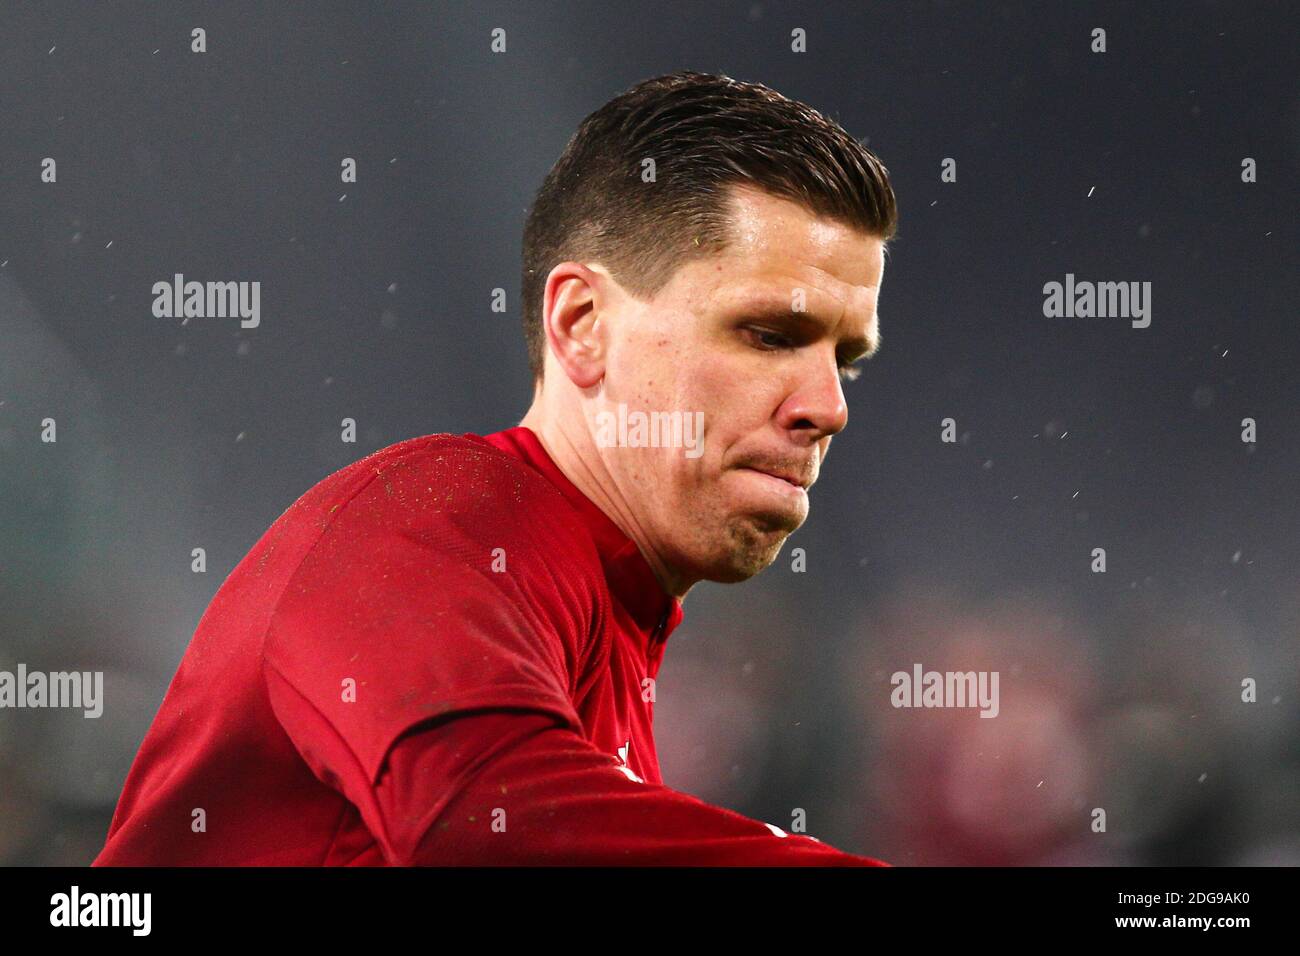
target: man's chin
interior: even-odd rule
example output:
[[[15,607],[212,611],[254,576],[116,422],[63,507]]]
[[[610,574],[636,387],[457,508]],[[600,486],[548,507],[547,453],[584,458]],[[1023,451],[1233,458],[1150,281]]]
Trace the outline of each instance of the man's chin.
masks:
[[[770,524],[761,522],[756,525],[746,521],[742,527],[734,528],[727,537],[730,546],[725,553],[718,555],[704,578],[718,583],[737,583],[751,578],[771,565],[777,558],[787,538],[799,526],[790,527],[787,521],[774,529]]]

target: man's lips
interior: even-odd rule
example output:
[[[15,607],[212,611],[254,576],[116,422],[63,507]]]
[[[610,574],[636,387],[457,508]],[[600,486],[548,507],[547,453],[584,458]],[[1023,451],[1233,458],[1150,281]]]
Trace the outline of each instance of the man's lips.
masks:
[[[778,468],[771,468],[759,466],[742,466],[744,470],[751,470],[783,481],[795,487],[805,491],[810,487],[811,482],[798,473]]]

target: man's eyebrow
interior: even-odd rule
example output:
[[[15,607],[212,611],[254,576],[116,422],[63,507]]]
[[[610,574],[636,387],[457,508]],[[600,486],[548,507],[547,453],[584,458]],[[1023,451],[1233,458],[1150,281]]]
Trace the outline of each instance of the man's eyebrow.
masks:
[[[799,312],[781,303],[761,302],[740,310],[745,317],[758,321],[802,321],[825,325],[818,315],[810,311]],[[872,324],[872,336],[856,336],[841,340],[837,351],[845,365],[874,357],[881,347],[881,337],[878,331],[879,318],[878,313]]]
[[[882,342],[880,334],[877,330],[872,337],[854,337],[843,341],[840,351],[845,361],[850,364],[861,360],[868,360],[872,358],[879,352]]]

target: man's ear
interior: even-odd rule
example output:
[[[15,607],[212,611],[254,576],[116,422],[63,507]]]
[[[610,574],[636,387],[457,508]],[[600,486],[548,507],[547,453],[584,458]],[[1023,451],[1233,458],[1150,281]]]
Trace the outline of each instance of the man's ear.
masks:
[[[589,388],[597,384],[605,374],[605,353],[604,328],[599,320],[599,275],[577,262],[563,262],[551,270],[546,283],[543,308],[543,323],[550,352],[564,374],[579,389]]]

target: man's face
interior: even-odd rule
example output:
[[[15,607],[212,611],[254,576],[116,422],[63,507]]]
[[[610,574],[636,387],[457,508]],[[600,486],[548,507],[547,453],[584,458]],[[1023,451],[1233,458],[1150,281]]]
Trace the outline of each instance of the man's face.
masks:
[[[652,300],[624,299],[606,329],[605,387],[600,404],[612,414],[622,402],[629,412],[680,413],[688,436],[702,411],[702,447],[603,447],[601,454],[622,498],[632,506],[640,532],[663,562],[690,579],[732,582],[747,579],[774,561],[786,537],[804,522],[809,508],[807,489],[815,481],[833,435],[846,427],[847,411],[841,384],[842,369],[874,349],[878,339],[876,304],[884,266],[883,241],[806,212],[802,207],[748,186],[732,190],[734,217],[733,238],[725,253],[686,263]]]

